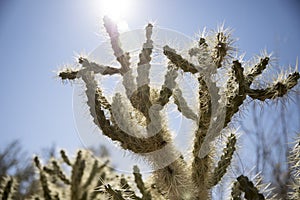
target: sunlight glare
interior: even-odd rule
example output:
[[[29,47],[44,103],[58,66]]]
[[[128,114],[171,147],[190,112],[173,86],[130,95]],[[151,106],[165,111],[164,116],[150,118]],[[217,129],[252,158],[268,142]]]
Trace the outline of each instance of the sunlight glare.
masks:
[[[128,25],[126,21],[123,19],[126,17],[130,14],[132,6],[132,0],[102,0],[101,3],[101,5],[105,15],[109,17],[117,23],[119,28],[119,31],[128,31]]]

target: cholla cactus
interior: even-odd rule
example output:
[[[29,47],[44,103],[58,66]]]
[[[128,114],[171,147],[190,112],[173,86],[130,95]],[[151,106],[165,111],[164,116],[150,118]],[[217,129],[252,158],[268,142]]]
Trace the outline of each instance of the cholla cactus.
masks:
[[[64,150],[61,150],[61,159],[56,158],[52,158],[47,165],[43,166],[42,165],[39,158],[37,157],[34,158],[34,162],[39,172],[40,182],[41,188],[40,193],[32,197],[34,199],[38,199],[42,197],[46,200],[59,199],[70,199],[74,200],[81,199],[106,199],[109,197],[107,195],[96,191],[96,187],[98,187],[104,184],[108,181],[112,179],[116,180],[116,175],[107,165],[108,161],[103,162],[103,161],[94,157],[91,152],[84,150],[79,150],[77,153],[76,159],[73,161],[68,157]],[[70,171],[65,168],[70,167],[71,174],[69,175],[65,174]]]
[[[103,158],[96,158],[90,151],[84,150],[79,150],[74,161],[71,160],[64,150],[60,150],[61,158],[51,158],[45,166],[42,166],[40,159],[36,156],[34,160],[35,165],[38,170],[40,186],[38,193],[34,194],[31,198],[36,200],[40,199],[51,200],[67,199],[74,200],[89,200],[118,199],[118,200],[127,199],[151,199],[151,194],[144,184],[142,177],[137,166],[134,166],[133,178],[129,176],[125,177],[124,175],[119,176],[113,169],[108,166],[109,161]],[[3,189],[2,199],[12,199],[13,191],[13,179],[9,179],[4,183],[6,184]],[[143,196],[143,198],[138,197],[135,193],[137,187]]]
[[[5,177],[4,180],[2,180],[0,187],[0,197],[3,197],[0,199],[7,200],[12,200],[16,198],[15,193],[17,193],[16,186],[18,184],[15,178],[11,177]]]
[[[297,85],[300,76],[298,72],[291,73],[284,79],[271,84],[263,88],[253,86],[256,78],[261,75],[268,65],[270,60],[269,56],[263,57],[245,73],[243,62],[231,56],[234,51],[230,31],[222,28],[210,36],[201,37],[195,46],[190,48],[187,55],[180,55],[176,49],[167,45],[163,47],[162,52],[167,59],[165,79],[159,91],[151,86],[149,75],[155,42],[152,38],[152,33],[155,28],[151,23],[147,25],[145,31],[145,41],[138,56],[137,71],[137,77],[134,76],[130,53],[122,49],[117,26],[107,16],[104,20],[105,28],[110,38],[112,50],[120,67],[106,66],[83,57],[79,58],[80,69],[66,69],[59,72],[59,77],[63,80],[70,80],[81,79],[86,87],[87,104],[94,122],[106,137],[119,143],[120,147],[142,156],[153,169],[152,177],[144,183],[137,167],[134,167],[134,178],[142,197],[132,192],[130,198],[125,191],[106,184],[102,189],[113,199],[201,199],[211,199],[211,188],[219,183],[230,165],[236,148],[236,137],[234,131],[228,127],[234,116],[248,97],[260,101],[273,100],[284,96]],[[194,121],[196,125],[192,150],[192,157],[189,161],[175,148],[170,131],[164,120],[163,113],[166,106],[173,103],[176,105],[179,112],[186,118]],[[232,191],[232,199],[241,199],[244,195],[245,199],[266,199],[263,195],[246,176],[241,175],[236,178]],[[103,89],[99,86],[95,76],[107,76],[117,74],[122,77],[126,96],[116,93],[111,103],[103,94]],[[198,110],[191,108],[184,97],[176,79],[181,74],[191,74],[198,82],[197,88],[193,88],[198,97]],[[215,150],[213,141],[222,133],[228,133],[227,143],[219,160],[213,160]],[[85,194],[81,187],[76,183],[76,189],[71,189],[72,199]],[[216,78],[221,73],[227,70],[225,86],[221,85]],[[63,180],[65,176],[53,165],[54,169],[45,170],[58,175]],[[77,169],[79,178],[83,175],[83,169],[87,164],[83,164],[82,168]],[[126,104],[125,97],[131,104]],[[48,190],[45,184],[42,189]],[[138,130],[137,124],[143,128]],[[125,185],[129,185],[123,180]]]

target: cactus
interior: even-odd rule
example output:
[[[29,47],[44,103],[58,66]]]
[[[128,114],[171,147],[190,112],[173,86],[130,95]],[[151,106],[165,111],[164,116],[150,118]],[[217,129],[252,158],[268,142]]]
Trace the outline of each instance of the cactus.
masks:
[[[16,189],[16,185],[17,183],[15,179],[16,178],[10,177],[5,177],[5,178],[2,183],[0,187],[1,188],[0,193],[0,198],[1,196],[3,200],[11,200],[15,198]]]
[[[42,166],[40,159],[36,156],[34,160],[35,165],[39,172],[40,181],[41,189],[40,194],[36,194],[33,198],[40,197],[42,196],[44,200],[61,199],[70,199],[74,200],[81,199],[106,199],[109,197],[107,195],[96,190],[96,188],[104,184],[106,185],[106,181],[114,179],[116,182],[116,174],[107,166],[108,160],[104,161],[94,157],[92,153],[86,150],[79,150],[76,157],[74,161],[70,159],[64,150],[59,151],[61,155],[61,159],[55,158],[57,159],[52,158],[48,164],[44,166]],[[63,167],[67,167],[71,168],[70,175],[65,174],[70,170],[67,170]]]
[[[170,45],[164,45],[160,51],[167,61],[163,67],[166,71],[162,85],[159,89],[151,86],[150,72],[155,51],[155,41],[152,37],[156,27],[149,23],[145,29],[145,41],[138,56],[136,67],[137,75],[134,75],[134,64],[131,60],[133,55],[122,49],[120,37],[116,24],[107,17],[104,17],[104,26],[109,36],[113,53],[120,67],[108,66],[93,61],[85,57],[79,57],[78,62],[82,67],[78,69],[69,68],[59,71],[58,76],[64,81],[82,80],[85,86],[85,93],[90,114],[94,123],[104,135],[124,149],[141,156],[153,170],[151,176],[144,180],[138,166],[133,166],[133,172],[132,176],[119,175],[107,166],[108,162],[95,157],[88,150],[79,150],[75,159],[71,160],[63,149],[60,153],[62,158],[53,158],[43,165],[38,156],[33,159],[38,172],[40,184],[38,192],[30,199],[69,199],[73,200],[112,199],[121,200],[130,199],[143,200],[160,199],[185,200],[212,199],[212,189],[221,183],[229,168],[232,164],[236,149],[237,141],[236,131],[232,127],[233,119],[247,99],[251,99],[262,102],[274,101],[287,95],[298,83],[300,73],[296,71],[277,81],[263,86],[255,86],[257,77],[262,76],[270,61],[270,56],[266,55],[260,58],[256,64],[246,71],[244,62],[233,56],[235,50],[230,30],[221,27],[216,31],[207,36],[201,36],[195,45],[186,50],[187,54],[179,53],[179,49]],[[182,115],[195,123],[194,137],[191,149],[191,159],[184,156],[175,146],[170,129],[167,125],[164,114],[166,106],[172,103]],[[239,174],[232,180],[231,199],[266,199],[265,192],[260,190],[256,183],[244,174]],[[118,75],[122,77],[122,84],[126,94],[116,93],[111,100],[107,99],[95,76],[111,76]],[[290,157],[295,180],[291,185],[291,199],[299,199],[299,140]],[[197,106],[191,106],[184,94],[179,84],[179,77],[194,79],[197,85],[192,92],[197,94]],[[14,195],[14,188],[17,183],[13,177],[8,177],[1,181],[0,194],[1,199],[12,199]],[[220,138],[224,140],[225,146],[221,152],[215,140]],[[218,76],[226,77],[225,82],[218,80]],[[138,129],[137,125],[143,128]]]
[[[160,159],[154,156],[145,158],[154,170],[151,179],[155,188],[147,188],[136,174],[135,175],[138,188],[143,195],[142,199],[211,199],[211,189],[221,181],[231,163],[233,155],[236,149],[236,136],[232,131],[229,135],[227,143],[222,155],[218,161],[212,159],[214,155],[213,141],[223,133],[230,132],[229,125],[232,121],[234,115],[239,112],[241,105],[249,98],[263,102],[270,101],[283,97],[296,86],[300,77],[299,72],[290,73],[285,79],[272,83],[265,87],[255,87],[255,79],[262,74],[269,64],[271,58],[266,55],[245,73],[242,61],[234,58],[233,53],[235,49],[232,45],[233,41],[229,30],[221,28],[211,36],[201,37],[195,46],[189,49],[188,58],[181,55],[173,48],[167,45],[163,47],[163,54],[168,60],[164,83],[159,90],[151,87],[149,79],[154,41],[152,40],[153,24],[148,24],[145,29],[145,42],[139,55],[136,80],[132,73],[133,67],[130,62],[131,56],[129,52],[125,52],[122,48],[117,27],[109,18],[104,17],[104,26],[110,38],[114,55],[120,66],[119,68],[99,64],[82,57],[78,58],[82,68],[75,70],[69,68],[59,72],[58,76],[63,80],[69,80],[82,79],[86,87],[87,104],[94,122],[106,137],[119,143],[122,148],[140,155],[164,149],[164,155],[174,161],[163,167]],[[175,148],[168,128],[164,122],[162,112],[166,105],[172,103],[173,98],[178,110],[185,117],[194,121],[197,125],[194,136],[194,143],[192,149],[192,159],[188,160]],[[104,95],[95,78],[96,73],[104,76],[118,74],[123,78],[123,83],[126,93],[126,97],[116,92],[112,102],[108,101]],[[188,105],[176,80],[178,73],[191,74],[198,82],[198,88],[193,91],[198,93],[199,110],[194,110]],[[258,192],[253,183],[245,175],[240,175],[234,184],[232,195],[234,199],[238,199],[243,192],[246,199],[264,199],[263,193]],[[143,119],[136,119],[137,123],[145,128],[146,133],[141,133],[131,124],[133,124],[127,112],[134,112]],[[227,71],[227,80],[224,87],[219,84],[215,77],[219,74],[221,68]],[[124,199],[124,193],[115,191],[110,185],[104,188],[115,199]],[[124,98],[128,99],[131,105],[124,104]],[[119,126],[127,127],[128,132]],[[135,173],[139,170],[135,167]],[[128,134],[131,130],[132,134]]]

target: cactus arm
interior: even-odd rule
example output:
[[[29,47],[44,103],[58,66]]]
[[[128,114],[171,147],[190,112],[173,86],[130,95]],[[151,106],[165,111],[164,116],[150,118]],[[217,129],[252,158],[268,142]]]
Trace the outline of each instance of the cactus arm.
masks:
[[[86,164],[84,159],[82,159],[82,152],[80,151],[78,151],[77,155],[76,160],[73,164],[72,166],[71,179],[71,189],[70,187],[71,193],[71,200],[77,200],[81,192],[80,187],[82,180],[82,179]]]
[[[151,66],[150,62],[151,60],[151,56],[153,48],[153,41],[151,40],[153,24],[148,24],[145,31],[146,31],[146,41],[143,45],[143,47],[140,54],[139,55],[139,60],[137,70],[137,75],[136,79],[137,85],[137,91],[134,92],[130,99],[132,103],[133,106],[143,113],[147,120],[148,124],[150,120],[149,117],[149,109],[152,105],[150,98],[150,91],[149,82],[150,84],[149,74]]]
[[[258,189],[254,186],[253,182],[251,182],[248,178],[248,177],[242,175],[238,177],[237,180],[239,183],[240,187],[239,187],[241,191],[243,191],[245,194],[245,198],[248,200],[256,199],[259,200],[264,200],[265,198],[263,194],[259,193]]]
[[[42,187],[44,199],[47,200],[52,200],[51,191],[49,187],[47,178],[45,174],[42,169],[40,161],[38,157],[35,157],[34,160],[35,166],[38,168],[40,176],[40,182]]]
[[[163,84],[159,93],[159,97],[157,101],[154,103],[161,105],[162,107],[166,105],[169,101],[169,98],[172,96],[173,90],[176,86],[176,82],[175,81],[178,75],[177,71],[173,67],[169,65],[168,68],[167,72],[165,76],[165,79],[164,84]]]
[[[108,184],[104,186],[106,191],[110,194],[113,200],[125,200],[122,196],[121,192],[113,189],[110,184]]]
[[[236,149],[235,150],[236,139],[235,135],[233,133],[228,137],[228,141],[225,148],[223,149],[223,153],[220,160],[217,165],[212,174],[211,181],[210,179],[211,187],[212,187],[218,184],[222,178],[226,173],[227,172],[227,168],[230,166],[233,155]]]
[[[177,106],[178,111],[182,113],[182,115],[189,119],[190,119],[197,122],[198,121],[198,117],[188,105],[186,101],[182,95],[182,92],[178,86],[173,92],[174,102]]]
[[[246,76],[245,79],[246,79],[249,86],[251,85],[254,80],[258,75],[262,74],[262,73],[266,68],[269,62],[270,58],[268,57],[263,57],[265,58],[261,58],[259,63],[256,64],[250,71]]]
[[[14,195],[16,191],[15,190],[15,185],[17,180],[15,178],[11,177],[1,177],[1,181],[3,181],[0,186],[0,198],[3,200],[10,200],[15,198]]]
[[[138,167],[136,166],[133,167],[134,172],[133,173],[135,182],[138,188],[142,195],[142,199],[145,200],[151,200],[152,198],[151,193],[146,189],[148,188],[146,188]]]
[[[232,41],[230,36],[231,34],[229,29],[225,29],[227,30],[220,30],[216,33],[215,40],[215,45],[212,49],[212,54],[211,56],[214,62],[218,68],[222,67],[224,65],[222,64],[225,60],[226,56],[230,56],[230,50],[231,52],[234,48],[231,45]],[[221,29],[223,29],[222,26]]]
[[[176,53],[176,51],[168,46],[164,46],[163,48],[163,52],[166,56],[171,62],[172,63],[177,67],[181,69],[185,72],[189,72],[193,74],[197,73],[198,71],[194,65],[185,59],[180,55]]]
[[[118,74],[122,73],[120,71],[120,69],[108,66],[101,65],[94,62],[91,62],[86,58],[79,57],[79,62],[82,66],[82,68],[80,69],[72,69],[68,68],[58,73],[58,77],[59,77],[63,80],[74,80],[80,78],[81,78],[81,74],[83,74],[87,71],[92,71],[96,74],[109,75]]]
[[[239,111],[239,106],[243,104],[244,100],[246,99],[245,86],[245,79],[243,73],[243,69],[240,62],[236,60],[237,61],[233,61],[232,70],[232,72],[230,78],[228,79],[227,86],[226,96],[227,100],[225,121],[224,124],[224,128],[226,127],[235,113]],[[237,87],[234,86],[237,85]]]
[[[121,67],[120,71],[123,74],[127,73],[130,69],[130,57],[128,52],[124,53],[124,52],[121,47],[121,43],[119,39],[119,34],[117,25],[109,18],[108,17],[104,17],[103,22],[104,20],[104,26],[109,36],[111,41],[111,45],[114,52],[114,54],[118,62],[120,63]]]
[[[193,181],[197,187],[198,195],[199,199],[209,199],[208,182],[210,171],[211,159],[209,154],[202,158],[199,157],[199,153],[201,148],[203,144],[209,128],[211,117],[211,97],[206,83],[203,76],[198,77],[199,87],[199,105],[200,103],[199,112],[199,117],[200,115],[199,121],[198,128],[195,134],[193,150],[192,173]]]
[[[239,190],[240,185],[238,181],[235,181],[233,184],[231,191],[231,200],[241,200],[241,195],[242,193],[240,189]]]
[[[261,100],[259,101],[264,101],[267,99],[273,99],[277,97],[282,97],[287,94],[289,90],[290,90],[295,86],[296,86],[300,77],[299,72],[295,72],[293,73],[288,75],[288,76],[285,80],[281,81],[279,81],[271,86],[264,89],[252,89],[248,87],[247,90],[247,96],[248,94],[251,98]]]
[[[65,174],[61,168],[58,164],[57,161],[54,160],[52,161],[53,169],[55,172],[55,173],[61,181],[63,181],[65,184],[70,185],[70,181]]]

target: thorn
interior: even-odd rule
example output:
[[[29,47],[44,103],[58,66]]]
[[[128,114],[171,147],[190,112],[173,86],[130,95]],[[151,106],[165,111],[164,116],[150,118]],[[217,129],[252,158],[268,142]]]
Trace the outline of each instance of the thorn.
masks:
[[[298,57],[297,55],[296,61],[295,72],[298,72]]]

